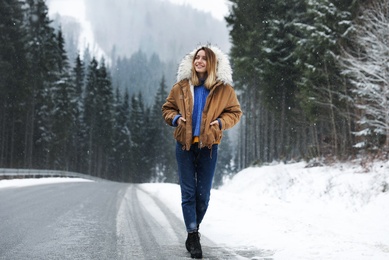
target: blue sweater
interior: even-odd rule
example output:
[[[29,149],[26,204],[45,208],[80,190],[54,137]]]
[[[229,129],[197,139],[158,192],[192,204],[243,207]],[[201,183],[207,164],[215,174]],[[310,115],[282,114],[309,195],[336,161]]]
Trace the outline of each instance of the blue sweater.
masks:
[[[192,116],[192,130],[193,136],[200,136],[200,128],[201,124],[202,114],[206,101],[208,95],[210,91],[202,84],[202,85],[194,87],[194,104]]]
[[[201,124],[202,114],[206,101],[207,98],[210,91],[206,89],[202,81],[202,85],[196,86],[194,88],[194,106],[192,116],[192,133],[193,137],[198,136],[200,136],[200,130]],[[183,115],[177,114],[179,115],[176,115],[172,122],[173,126],[178,126],[177,120]],[[220,129],[222,129],[222,123],[220,119],[218,117],[219,125]]]

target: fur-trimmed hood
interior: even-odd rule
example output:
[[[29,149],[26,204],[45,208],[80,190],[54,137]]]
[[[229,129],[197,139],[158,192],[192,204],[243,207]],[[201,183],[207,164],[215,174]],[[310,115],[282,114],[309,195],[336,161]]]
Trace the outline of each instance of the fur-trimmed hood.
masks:
[[[190,79],[191,77],[192,61],[195,54],[197,50],[203,46],[210,48],[215,54],[217,59],[217,66],[216,73],[217,79],[221,81],[225,84],[232,85],[232,71],[229,60],[227,55],[221,51],[218,47],[210,45],[201,45],[192,51],[183,58],[178,68],[177,77],[177,82],[186,79]]]
[[[215,54],[217,59],[217,67],[216,71],[217,81],[211,88],[206,100],[201,116],[201,125],[198,148],[207,147],[211,149],[214,144],[219,144],[223,136],[223,131],[233,127],[241,119],[242,111],[237,96],[232,86],[232,70],[227,56],[218,47],[207,45]],[[162,114],[166,123],[172,126],[176,126],[174,133],[174,138],[183,146],[181,148],[189,151],[193,144],[192,117],[195,99],[194,98],[194,87],[190,82],[193,57],[197,49],[196,49],[184,57],[178,69],[177,78],[178,82],[174,84],[166,100],[162,107]],[[179,117],[184,117],[186,121],[177,123]],[[219,125],[210,123],[218,119]]]

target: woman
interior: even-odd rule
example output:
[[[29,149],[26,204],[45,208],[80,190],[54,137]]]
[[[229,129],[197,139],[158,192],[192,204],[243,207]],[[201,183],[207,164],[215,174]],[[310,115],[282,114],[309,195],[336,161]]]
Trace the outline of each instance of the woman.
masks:
[[[203,258],[198,230],[208,207],[213,178],[216,164],[218,147],[223,135],[222,131],[233,127],[240,119],[242,112],[236,95],[231,85],[232,79],[232,71],[227,56],[218,48],[214,46],[202,46],[189,54],[183,59],[178,69],[177,82],[173,87],[162,108],[163,117],[169,125],[177,127],[174,132],[174,136],[177,141],[176,150],[176,157],[181,190],[182,208],[184,220],[188,235],[185,245],[192,258]]]

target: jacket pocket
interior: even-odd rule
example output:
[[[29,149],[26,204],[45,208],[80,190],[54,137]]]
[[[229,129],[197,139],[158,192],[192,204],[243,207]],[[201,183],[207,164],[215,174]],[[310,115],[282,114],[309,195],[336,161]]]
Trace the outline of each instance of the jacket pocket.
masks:
[[[217,124],[213,124],[215,125],[211,125],[207,134],[207,145],[211,145],[217,143],[219,143],[222,137],[222,130],[221,130],[219,125]]]
[[[174,138],[179,142],[183,144],[185,144],[186,134],[186,124],[184,123],[179,123],[174,132]]]

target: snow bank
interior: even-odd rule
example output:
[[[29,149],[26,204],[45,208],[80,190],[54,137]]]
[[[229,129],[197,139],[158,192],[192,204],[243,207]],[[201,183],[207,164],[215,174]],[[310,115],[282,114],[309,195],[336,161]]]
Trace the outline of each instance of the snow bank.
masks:
[[[55,183],[74,182],[90,182],[93,180],[89,180],[80,178],[59,178],[49,177],[51,178],[46,178],[26,179],[18,179],[4,180],[0,180],[0,188],[19,187],[23,187],[36,185],[49,184]]]
[[[220,245],[237,252],[244,252],[248,259],[279,259],[296,260],[327,259],[379,260],[389,259],[389,162],[378,162],[371,165],[367,170],[356,163],[338,163],[332,166],[306,168],[307,163],[279,164],[248,168],[239,173],[217,190],[212,191],[210,206],[200,229],[201,233]],[[143,186],[148,192],[157,196],[182,219],[179,185],[170,184],[144,184]]]
[[[314,202],[337,204],[348,209],[355,210],[368,203],[379,195],[385,191],[389,191],[389,162],[379,162],[372,165],[368,172],[360,165],[353,163],[338,163],[333,166],[311,167],[307,167],[305,162],[290,164],[280,164],[246,169],[239,173],[231,180],[227,181],[220,190],[235,193],[239,193],[244,192],[245,196],[257,197],[259,201],[270,200],[274,199],[289,203]]]

